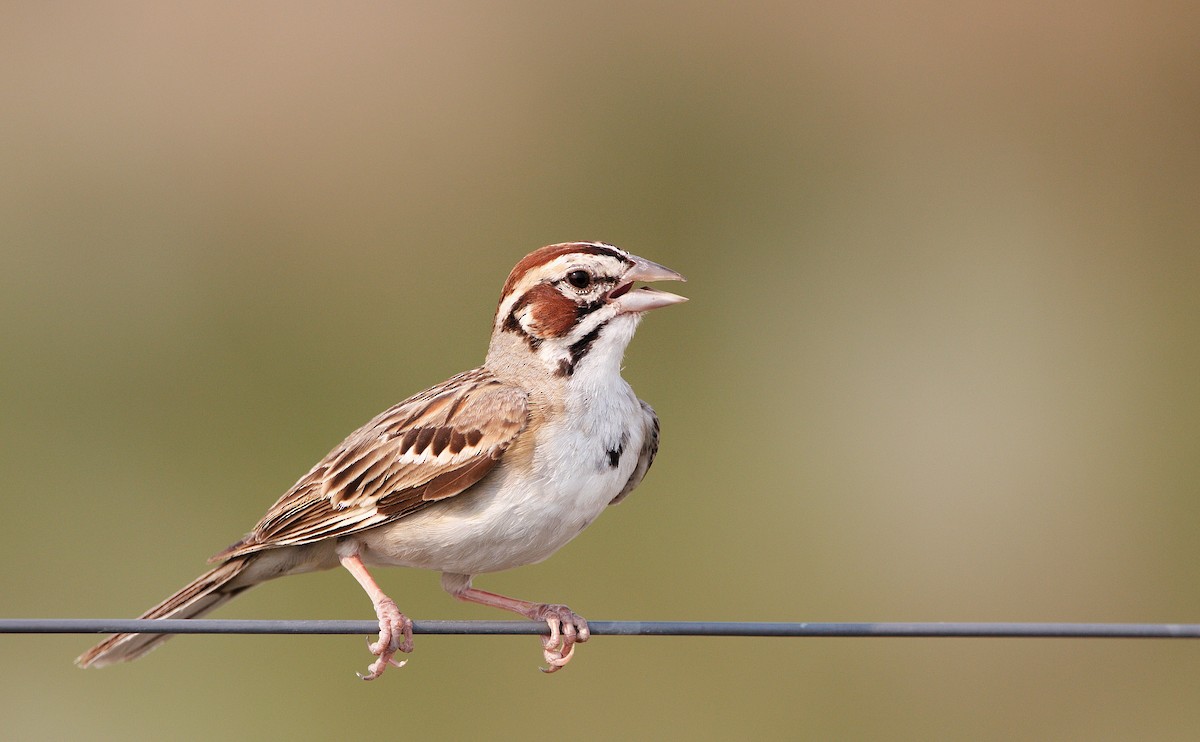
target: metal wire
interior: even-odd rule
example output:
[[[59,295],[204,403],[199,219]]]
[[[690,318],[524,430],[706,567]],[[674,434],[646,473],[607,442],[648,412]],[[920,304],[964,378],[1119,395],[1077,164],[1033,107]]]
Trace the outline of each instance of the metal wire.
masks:
[[[1200,624],[1070,623],[939,622],[935,623],[829,623],[634,621],[588,621],[592,635],[651,636],[829,637],[951,637],[974,638],[1123,638],[1200,639]],[[0,633],[77,633],[266,634],[376,634],[378,622],[357,620],[90,619],[29,618],[25,619],[0,619]],[[504,621],[427,620],[414,622],[414,634],[469,635],[523,635],[548,634],[545,622]]]

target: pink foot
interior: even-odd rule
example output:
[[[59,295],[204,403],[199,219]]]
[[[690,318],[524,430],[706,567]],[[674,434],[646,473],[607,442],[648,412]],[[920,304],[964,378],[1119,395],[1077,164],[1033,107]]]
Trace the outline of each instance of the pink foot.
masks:
[[[390,598],[384,598],[375,606],[379,622],[379,640],[368,645],[369,651],[380,658],[368,666],[369,674],[365,675],[359,674],[362,679],[369,681],[378,678],[388,666],[402,667],[407,661],[396,661],[393,656],[398,652],[409,653],[413,651],[412,622],[398,608]]]
[[[549,667],[539,669],[548,674],[556,672],[566,665],[573,657],[576,644],[586,642],[591,636],[586,620],[563,605],[541,605],[531,617],[535,620],[545,620],[550,628],[550,636],[542,637],[543,655]]]

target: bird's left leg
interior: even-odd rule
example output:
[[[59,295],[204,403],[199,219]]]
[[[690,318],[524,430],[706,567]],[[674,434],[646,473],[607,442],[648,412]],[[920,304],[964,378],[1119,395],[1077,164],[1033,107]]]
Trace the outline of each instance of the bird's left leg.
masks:
[[[519,614],[531,620],[547,622],[551,635],[541,637],[544,657],[549,666],[542,671],[549,673],[556,672],[568,663],[573,656],[576,644],[585,642],[591,637],[587,621],[564,605],[535,603],[492,593],[471,587],[471,575],[444,573],[442,577],[442,587],[457,599],[489,606]]]
[[[340,562],[355,578],[367,593],[371,600],[376,611],[379,622],[379,640],[369,646],[369,650],[380,658],[369,666],[369,674],[359,676],[366,680],[373,680],[380,676],[389,664],[401,668],[406,661],[398,662],[392,658],[397,651],[409,653],[413,650],[412,621],[400,611],[394,601],[384,593],[367,570],[357,553],[340,557]]]

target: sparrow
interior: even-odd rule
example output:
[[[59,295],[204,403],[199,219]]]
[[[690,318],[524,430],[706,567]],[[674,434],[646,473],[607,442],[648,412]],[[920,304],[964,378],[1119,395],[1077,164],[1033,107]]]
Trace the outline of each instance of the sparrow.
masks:
[[[393,655],[413,651],[412,623],[374,580],[367,567],[398,566],[441,571],[441,587],[457,599],[499,608],[549,625],[549,635],[541,637],[547,673],[562,669],[590,636],[587,621],[564,605],[532,602],[473,588],[473,576],[543,561],[579,534],[609,505],[618,503],[640,484],[654,460],[659,444],[659,422],[652,408],[637,397],[620,372],[624,352],[646,311],[685,301],[684,297],[647,287],[634,288],[635,282],[685,281],[681,274],[603,242],[572,242],[545,246],[520,259],[503,285],[484,365],[450,378],[391,407],[349,435],[280,498],[247,536],[209,559],[214,567],[140,616],[149,619],[200,617],[255,585],[280,577],[342,566],[358,581],[372,602],[379,624],[378,640],[368,645],[375,658],[362,679],[377,679],[389,665],[403,666]],[[80,667],[100,667],[141,657],[171,635],[121,633],[108,638],[75,660]]]

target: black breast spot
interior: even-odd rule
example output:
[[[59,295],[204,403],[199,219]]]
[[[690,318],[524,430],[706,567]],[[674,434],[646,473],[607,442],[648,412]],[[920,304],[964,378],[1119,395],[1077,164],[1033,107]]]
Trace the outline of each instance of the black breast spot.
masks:
[[[611,448],[606,451],[607,461],[609,467],[614,469],[619,466],[628,439],[628,435],[623,433],[619,442],[615,447]]]

